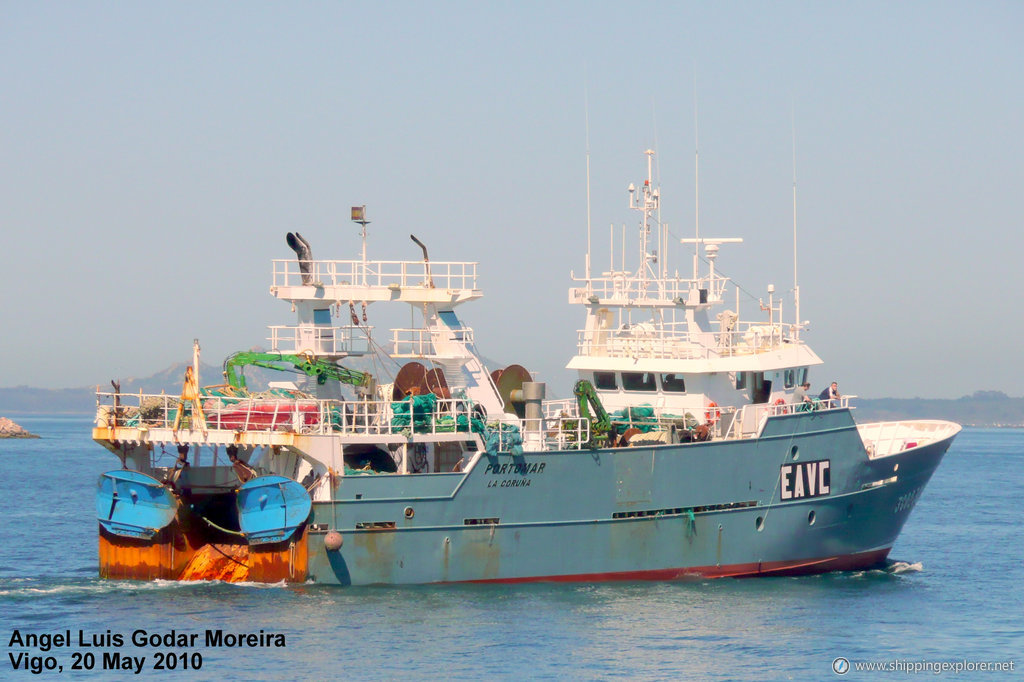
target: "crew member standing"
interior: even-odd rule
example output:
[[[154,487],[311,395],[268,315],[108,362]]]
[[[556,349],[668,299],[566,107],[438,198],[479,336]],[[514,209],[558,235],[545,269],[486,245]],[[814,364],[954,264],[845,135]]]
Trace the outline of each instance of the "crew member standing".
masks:
[[[811,403],[811,398],[807,395],[807,391],[810,387],[810,383],[805,381],[802,385],[797,386],[793,393],[793,403]]]

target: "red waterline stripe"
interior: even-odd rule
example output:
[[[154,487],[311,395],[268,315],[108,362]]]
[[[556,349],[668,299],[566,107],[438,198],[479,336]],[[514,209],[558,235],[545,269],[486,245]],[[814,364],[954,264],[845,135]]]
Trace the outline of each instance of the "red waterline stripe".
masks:
[[[870,568],[884,562],[892,547],[860,553],[806,560],[750,563],[721,566],[709,566],[615,572],[473,580],[464,582],[477,583],[503,583],[508,584],[538,582],[598,582],[621,581],[664,581],[690,578],[750,577],[768,575],[802,575],[844,570],[854,570]]]

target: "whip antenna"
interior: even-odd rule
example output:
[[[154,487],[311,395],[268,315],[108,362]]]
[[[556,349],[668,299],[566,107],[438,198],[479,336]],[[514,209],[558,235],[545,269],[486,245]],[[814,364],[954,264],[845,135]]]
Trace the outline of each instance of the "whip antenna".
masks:
[[[697,83],[697,68],[695,62],[694,67],[694,119],[695,141],[695,234],[693,266],[693,278],[696,282],[698,278],[698,264],[700,244],[699,217],[699,139],[698,116]]]
[[[591,276],[591,193],[590,170],[589,118],[589,110],[588,91],[586,83],[586,68],[585,70],[585,84],[584,88],[585,106],[586,170],[587,221],[587,250],[585,266],[585,274],[589,291]]]
[[[795,106],[791,110],[792,142],[792,188],[793,222],[793,266],[794,288],[794,304],[796,323],[794,330],[797,339],[799,336],[799,332],[801,327],[800,310],[800,293],[798,283],[797,235],[797,187],[796,164],[796,156],[795,147],[796,143],[795,132]]]

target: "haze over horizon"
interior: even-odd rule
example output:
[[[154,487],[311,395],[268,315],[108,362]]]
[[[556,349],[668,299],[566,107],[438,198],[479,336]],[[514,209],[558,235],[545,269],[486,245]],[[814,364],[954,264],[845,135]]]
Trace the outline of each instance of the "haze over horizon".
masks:
[[[562,368],[572,355],[584,313],[566,303],[570,269],[582,274],[586,244],[588,120],[595,271],[607,265],[609,223],[636,233],[625,187],[646,177],[644,149],[656,149],[664,219],[676,239],[694,235],[695,126],[699,132],[701,234],[745,239],[723,247],[717,268],[744,286],[742,318],[751,318],[769,282],[786,298],[785,319],[792,320],[794,128],[801,316],[812,323],[804,337],[826,363],[811,372],[815,389],[836,378],[842,392],[869,397],[961,397],[982,389],[1024,394],[1024,365],[1017,360],[1024,318],[1013,313],[1023,283],[1024,155],[1024,3],[647,3],[637,8],[609,3],[143,3],[6,3],[0,7],[0,145],[0,221],[3,225],[0,385],[57,388],[103,384],[113,376],[148,376],[189,358],[196,336],[210,365],[236,350],[267,344],[267,325],[294,323],[287,306],[268,295],[271,258],[293,258],[283,235],[297,229],[311,242],[316,259],[357,259],[361,244],[348,207],[367,204],[370,259],[418,259],[411,232],[428,244],[431,260],[476,260],[484,299],[459,308],[485,356],[525,365],[564,396],[574,377]],[[689,273],[691,253],[679,246],[668,254],[670,269]],[[391,316],[371,305],[370,318],[382,342]]]

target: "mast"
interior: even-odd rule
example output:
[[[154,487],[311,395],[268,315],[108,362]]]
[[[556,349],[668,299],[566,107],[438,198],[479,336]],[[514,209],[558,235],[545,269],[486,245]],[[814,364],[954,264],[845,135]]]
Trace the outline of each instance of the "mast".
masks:
[[[589,123],[589,107],[587,90],[585,86],[585,126],[586,148],[586,184],[587,206],[587,249],[585,267],[585,275],[589,290],[591,277],[591,190],[590,167]]]
[[[194,338],[193,345],[193,360],[192,358],[193,375],[198,386],[199,377],[200,359],[200,354],[201,350],[198,338]]]
[[[667,262],[668,240],[667,227],[662,223],[661,209],[659,204],[656,217],[655,222],[658,227],[658,244],[656,253],[658,258],[658,277],[660,284],[658,289],[663,290],[664,282],[668,276]],[[652,121],[654,133],[654,149],[658,150],[658,131],[656,113],[652,96]],[[660,188],[661,184],[660,163],[659,159],[656,169],[655,187]]]
[[[627,187],[630,197],[630,208],[641,212],[642,220],[640,232],[641,252],[641,261],[639,270],[637,274],[640,281],[640,290],[645,291],[648,273],[657,280],[659,275],[652,265],[655,257],[649,251],[651,214],[659,209],[660,197],[660,192],[653,184],[653,158],[655,154],[654,150],[649,149],[644,152],[647,156],[647,177],[639,193],[632,183]]]
[[[699,138],[698,117],[697,94],[697,72],[695,63],[694,68],[694,119],[695,141],[695,234],[693,264],[693,273],[692,277],[695,282],[699,278],[698,265],[700,242],[699,217]]]
[[[797,237],[797,190],[796,167],[795,138],[795,111],[792,114],[792,194],[793,216],[793,267],[795,322],[794,329],[794,338],[799,338],[801,325],[800,312],[800,292],[798,282]]]
[[[365,205],[351,208],[351,221],[361,225],[362,253],[361,259],[362,267],[362,284],[367,285],[366,274],[366,267],[367,261],[366,244],[367,232],[366,227],[371,221],[365,219]]]

